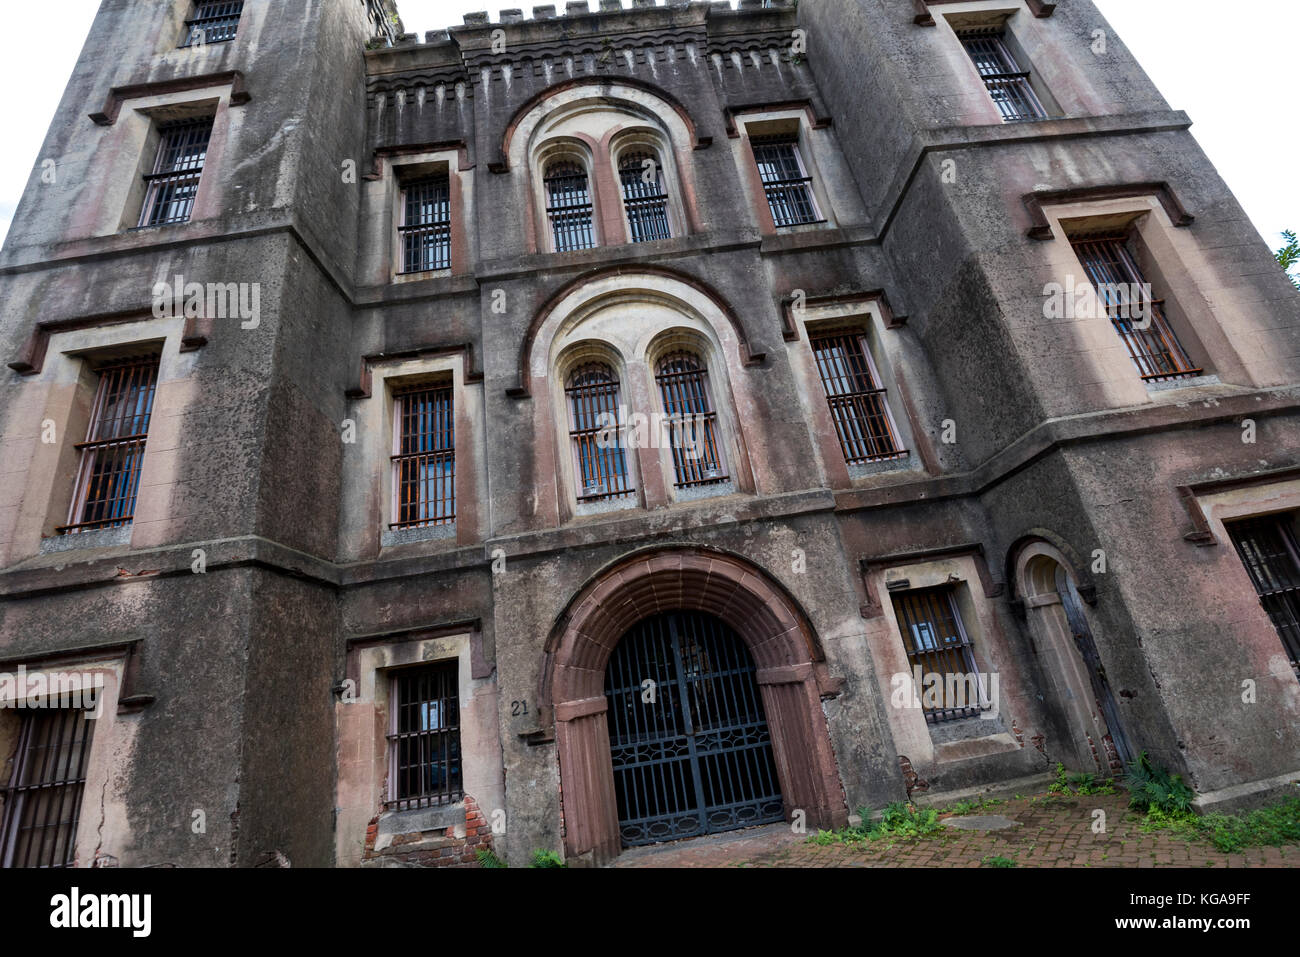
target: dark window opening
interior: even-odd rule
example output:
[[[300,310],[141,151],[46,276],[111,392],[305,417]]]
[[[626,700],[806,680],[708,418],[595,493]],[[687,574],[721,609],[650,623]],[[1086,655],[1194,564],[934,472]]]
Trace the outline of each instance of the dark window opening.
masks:
[[[402,248],[402,274],[445,269],[450,268],[450,180],[448,172],[407,184],[402,191],[402,216],[399,232]]]
[[[847,462],[853,464],[897,458],[907,453],[900,445],[884,389],[880,387],[863,334],[856,332],[836,332],[812,335],[810,342],[843,453]]]
[[[1032,86],[1030,79],[1031,73],[1022,68],[1007,45],[1004,32],[996,29],[974,31],[962,31],[960,39],[981,77],[1004,122],[1022,122],[1047,118],[1047,113]]]
[[[544,187],[548,202],[547,213],[552,229],[555,251],[560,252],[594,248],[593,207],[589,190],[587,173],[580,163],[566,160],[551,163],[547,168],[544,179]]]
[[[799,151],[796,134],[751,137],[751,144],[774,224],[777,228],[823,222],[812,191],[812,180],[806,170]]]
[[[392,456],[396,520],[390,526],[395,528],[432,526],[449,524],[455,520],[455,434],[452,387],[444,387],[405,392],[396,397],[395,451]]]
[[[83,710],[73,708],[31,709],[22,713],[16,754],[9,783],[0,791],[4,814],[0,822],[0,867],[62,868],[75,864],[76,838],[94,722]]]
[[[570,415],[570,432],[578,487],[577,496],[579,502],[621,497],[633,491],[622,444],[619,383],[612,370],[602,363],[590,363],[576,370],[571,377],[566,392]]]
[[[145,176],[146,195],[139,225],[143,227],[189,222],[205,162],[213,122],[211,117],[171,124],[160,128],[161,139],[153,171]]]
[[[388,738],[390,764],[387,809],[398,810],[456,803],[464,796],[459,733],[458,661],[453,660],[431,666],[399,670],[392,675],[390,689],[391,722]]]
[[[948,585],[943,587],[903,592],[893,596],[893,604],[906,652],[913,669],[920,668],[922,683],[914,687],[928,723],[936,723],[978,715],[988,703],[983,700],[983,685],[973,654],[971,642],[963,623],[957,603],[955,590]]]
[[[1227,530],[1250,577],[1260,601],[1276,628],[1292,668],[1300,678],[1300,551],[1294,531],[1293,514],[1282,514],[1228,523]]]
[[[670,238],[671,233],[667,211],[667,196],[663,182],[662,169],[655,155],[647,151],[634,151],[622,155],[619,166],[620,176],[631,242],[643,242]]]
[[[244,0],[198,0],[194,6],[193,15],[185,21],[186,29],[184,42],[180,45],[185,47],[229,41],[235,38]]]
[[[711,401],[707,369],[698,357],[688,352],[676,352],[659,361],[656,377],[667,422],[672,450],[676,488],[726,482],[729,478],[719,439],[717,416]]]

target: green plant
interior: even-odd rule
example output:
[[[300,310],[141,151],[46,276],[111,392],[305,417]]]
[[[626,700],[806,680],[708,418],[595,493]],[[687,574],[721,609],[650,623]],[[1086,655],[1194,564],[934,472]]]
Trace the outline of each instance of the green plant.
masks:
[[[815,835],[809,839],[810,843],[819,846],[826,846],[841,842],[841,837],[837,832],[833,831],[819,829]]]
[[[1117,792],[1110,782],[1103,779],[1099,781],[1093,773],[1068,773],[1062,763],[1058,762],[1056,766],[1055,779],[1048,789],[1050,794],[1079,795],[1113,795]]]
[[[484,848],[480,848],[475,850],[475,857],[480,867],[496,869],[497,868],[506,868],[508,865],[490,849]]]
[[[1129,807],[1143,811],[1155,807],[1164,812],[1190,812],[1194,793],[1183,781],[1180,775],[1170,774],[1168,770],[1151,762],[1144,750],[1129,766],[1126,782],[1130,795]]]
[[[884,837],[919,837],[942,830],[943,826],[938,819],[938,812],[935,808],[919,809],[912,804],[903,802],[893,802],[884,809],[879,820],[872,823],[866,830],[865,835],[867,839],[874,840]],[[863,814],[864,822],[868,816]]]
[[[1295,232],[1290,230],[1284,230],[1281,234],[1286,243],[1273,254],[1294,286],[1300,289],[1300,274],[1292,274],[1291,270],[1300,262],[1300,240]]]
[[[567,865],[559,853],[551,850],[534,850],[532,854],[529,866],[531,868],[567,868]]]
[[[1003,856],[993,855],[984,857],[981,861],[981,866],[997,868],[1013,868],[1019,866],[1015,860]]]
[[[1300,798],[1292,798],[1277,804],[1252,810],[1241,815],[1215,813],[1199,816],[1191,812],[1168,812],[1155,807],[1150,809],[1142,826],[1143,831],[1166,830],[1188,839],[1208,840],[1218,851],[1229,853],[1256,846],[1278,846],[1283,844],[1300,842]]]

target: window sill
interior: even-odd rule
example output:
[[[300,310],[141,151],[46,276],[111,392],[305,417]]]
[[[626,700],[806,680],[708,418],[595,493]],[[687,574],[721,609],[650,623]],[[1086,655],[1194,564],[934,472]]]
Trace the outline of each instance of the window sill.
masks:
[[[986,712],[982,715],[928,725],[937,761],[953,761],[984,757],[1002,753],[1020,750],[1020,745],[1010,733],[996,712]]]
[[[42,539],[40,545],[40,555],[69,551],[130,545],[132,530],[132,525],[128,524],[114,528],[107,528],[59,535]]]
[[[614,512],[634,510],[640,508],[640,498],[635,490],[631,490],[629,494],[600,499],[579,501],[575,502],[575,516],[601,515]]]
[[[420,526],[401,528],[387,528],[381,534],[380,547],[387,547],[436,540],[455,539],[457,531],[455,521],[453,521],[442,525]]]
[[[674,502],[682,503],[734,494],[737,490],[733,480],[727,480],[706,485],[690,486],[682,488],[674,488],[673,492]]]
[[[873,477],[881,474],[914,470],[920,468],[921,462],[911,450],[906,450],[905,454],[895,457],[856,463],[846,463],[850,479],[854,481]]]
[[[1159,393],[1182,389],[1223,385],[1218,375],[1202,374],[1157,381],[1145,381],[1144,385],[1149,393]]]
[[[440,269],[426,270],[415,272],[396,273],[392,277],[391,282],[395,284],[409,283],[450,277],[452,273],[452,267]]]

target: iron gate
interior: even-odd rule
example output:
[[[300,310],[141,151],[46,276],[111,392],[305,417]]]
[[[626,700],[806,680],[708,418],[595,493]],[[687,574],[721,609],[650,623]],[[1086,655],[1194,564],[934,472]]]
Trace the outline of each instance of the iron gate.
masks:
[[[697,612],[667,612],[642,620],[623,637],[608,662],[606,677],[607,716],[622,842],[627,847],[783,820],[782,798],[752,659],[740,638],[717,618]]]

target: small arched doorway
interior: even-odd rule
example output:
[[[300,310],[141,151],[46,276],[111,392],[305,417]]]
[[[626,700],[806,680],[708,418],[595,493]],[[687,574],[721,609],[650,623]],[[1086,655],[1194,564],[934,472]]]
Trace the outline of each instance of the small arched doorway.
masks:
[[[1025,546],[1018,563],[1027,617],[1044,654],[1050,679],[1057,685],[1055,696],[1076,736],[1076,748],[1081,768],[1091,766],[1102,774],[1119,774],[1136,757],[1127,737],[1117,703],[1091,629],[1078,586],[1064,556],[1050,544],[1040,541]]]
[[[783,820],[782,796],[754,662],[742,639],[724,622],[707,612],[674,610],[651,615],[634,625],[619,642],[606,665],[607,720],[621,842],[626,847],[684,838]]]

